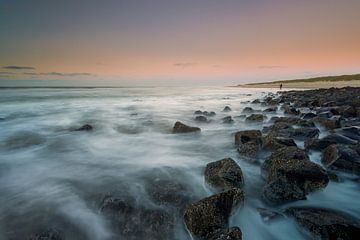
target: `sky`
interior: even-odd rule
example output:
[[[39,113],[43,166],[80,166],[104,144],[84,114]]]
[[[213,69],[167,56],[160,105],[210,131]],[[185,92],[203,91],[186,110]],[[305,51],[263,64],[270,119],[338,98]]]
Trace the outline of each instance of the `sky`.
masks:
[[[208,83],[223,84],[253,82],[327,75],[360,73],[360,0],[177,0],[63,0],[59,1],[39,0],[0,0],[0,80],[53,80],[80,81],[114,82],[120,84],[191,84]]]

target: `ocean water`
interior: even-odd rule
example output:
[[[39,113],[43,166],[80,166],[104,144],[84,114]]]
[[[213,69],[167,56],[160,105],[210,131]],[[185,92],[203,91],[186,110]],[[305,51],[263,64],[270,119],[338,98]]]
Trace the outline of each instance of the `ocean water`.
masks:
[[[233,158],[241,166],[245,179],[245,205],[232,216],[230,222],[232,226],[240,226],[244,239],[311,239],[290,219],[281,219],[270,223],[263,221],[256,209],[262,207],[279,211],[291,206],[316,206],[340,210],[360,219],[360,186],[348,176],[340,183],[331,182],[326,189],[309,195],[308,200],[296,202],[278,207],[268,206],[261,201],[261,190],[265,183],[261,178],[259,163],[250,162],[238,155],[234,143],[234,133],[239,130],[252,129],[261,129],[265,124],[246,124],[243,118],[238,117],[244,107],[249,106],[260,110],[266,107],[254,106],[247,102],[263,96],[268,93],[261,89],[249,89],[214,87],[208,88],[154,87],[154,88],[9,88],[0,90],[0,239],[26,239],[32,234],[48,227],[56,227],[64,233],[66,239],[90,239],[99,240],[114,239],[114,232],[108,221],[99,211],[104,196],[115,195],[130,199],[139,206],[147,208],[161,207],[149,196],[147,189],[151,181],[164,178],[175,181],[185,187],[193,199],[200,199],[213,194],[204,181],[203,171],[207,163],[227,157]],[[202,129],[201,134],[172,134],[171,130],[176,120]],[[193,113],[197,110],[217,112],[208,124],[196,122]],[[184,227],[182,216],[178,216],[178,225],[174,231],[174,239],[191,239]],[[85,124],[91,124],[95,129],[90,132],[73,131]],[[231,115],[235,119],[233,124],[222,123],[222,118]],[[312,161],[319,162],[320,154],[315,152],[311,156]],[[232,107],[231,113],[221,111],[226,106]]]

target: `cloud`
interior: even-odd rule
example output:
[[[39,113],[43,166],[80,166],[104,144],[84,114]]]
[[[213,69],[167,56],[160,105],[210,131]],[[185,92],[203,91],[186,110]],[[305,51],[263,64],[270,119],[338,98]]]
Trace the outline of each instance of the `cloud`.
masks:
[[[93,74],[89,73],[70,73],[54,72],[39,73],[31,72],[27,72],[23,73],[26,75],[39,76],[55,76],[66,77],[70,77],[87,76],[94,76]]]
[[[263,66],[258,66],[259,69],[275,69],[286,68],[286,66],[276,65],[261,65]]]
[[[181,62],[177,63],[172,64],[176,67],[191,67],[197,64],[198,63],[190,62]]]
[[[24,66],[18,66],[12,65],[10,66],[3,66],[3,69],[19,70],[35,70],[35,69],[34,67]]]

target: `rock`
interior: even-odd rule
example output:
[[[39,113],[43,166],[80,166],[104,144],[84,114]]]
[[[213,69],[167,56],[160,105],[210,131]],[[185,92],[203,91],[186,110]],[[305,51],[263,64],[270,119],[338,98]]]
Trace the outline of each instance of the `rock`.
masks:
[[[274,118],[274,124],[281,123],[285,123],[293,125],[295,125],[303,127],[315,127],[315,124],[311,121],[306,120],[295,117],[278,117]]]
[[[222,190],[228,190],[234,188],[243,188],[244,182],[242,171],[240,167],[232,158],[226,158],[221,160],[209,163],[206,165],[205,174],[205,179],[207,183],[213,187],[218,188]]]
[[[317,115],[311,112],[307,113],[305,113],[302,118],[306,120],[315,118]]]
[[[339,182],[340,182],[340,179],[337,174],[336,174],[332,172],[327,171],[328,176],[330,181]]]
[[[204,115],[210,117],[212,117],[216,115],[216,113],[212,111],[210,112],[205,112],[207,111],[203,112]]]
[[[260,100],[258,99],[253,100],[251,103],[254,104],[259,104],[260,102]]]
[[[333,117],[328,119],[328,118],[315,117],[314,119],[313,117],[313,121],[319,124],[327,129],[333,129],[340,128],[341,126],[341,119],[337,117]]]
[[[270,127],[270,131],[268,131],[268,135],[271,135],[272,137],[276,137],[291,138],[299,140],[305,140],[311,138],[316,138],[318,137],[320,132],[319,129],[311,127],[304,127],[294,128],[287,125],[286,124],[281,127],[281,125],[277,124],[272,126],[274,126],[275,127]]]
[[[173,133],[185,133],[196,132],[201,131],[201,129],[197,127],[194,127],[188,126],[180,122],[176,122],[173,128]]]
[[[340,114],[341,115],[345,118],[357,117],[356,116],[356,109],[354,107],[350,106],[342,106],[337,109],[337,110]]]
[[[265,108],[267,109],[263,110],[263,112],[268,113],[273,113],[277,111],[277,107],[271,107],[269,108]]]
[[[245,131],[240,131],[235,134],[235,144],[238,145],[250,142],[254,142],[257,144],[262,144],[262,135],[261,131],[257,130],[243,130]]]
[[[113,230],[118,234],[119,234],[126,239],[136,240],[134,239],[148,239],[155,240],[160,239],[165,240],[174,238],[175,216],[162,209],[150,209],[140,206],[133,205],[135,201],[131,200],[127,201],[121,199],[110,197],[106,197],[103,202],[100,210],[106,219],[110,220]]]
[[[318,150],[322,150],[329,146],[333,144],[337,144],[354,145],[356,144],[356,141],[336,133],[332,134],[331,134],[321,139],[309,139],[306,141],[305,142],[305,148],[307,149]]]
[[[50,228],[52,229],[49,229],[40,233],[34,235],[29,238],[29,240],[62,240],[65,238],[62,238],[60,232],[56,229]]]
[[[200,115],[204,113],[200,110],[198,110],[194,112],[194,115]]]
[[[304,228],[313,235],[314,239],[337,239],[348,240],[357,239],[360,235],[360,227],[359,222],[351,217],[341,213],[330,210],[317,208],[306,208],[296,207],[287,209],[285,213],[289,216],[294,217],[300,226]]]
[[[199,115],[201,116],[196,116],[195,119],[195,121],[202,122],[206,122],[209,120],[204,116]]]
[[[223,118],[222,117],[223,123],[229,124],[234,122],[234,121],[231,116],[227,116]]]
[[[236,208],[243,203],[244,199],[244,194],[242,190],[238,189],[232,189],[225,192],[220,193],[203,199],[197,202],[191,204],[186,208],[184,216],[185,223],[188,229],[195,238],[204,239],[210,239],[220,231],[228,229],[229,222],[229,218]]]
[[[88,124],[86,124],[81,127],[75,130],[78,131],[89,131],[93,130],[93,127],[90,125]]]
[[[235,134],[235,143],[238,147],[238,152],[242,155],[248,157],[255,157],[258,153],[260,150],[262,146],[262,133],[258,130],[247,130],[243,131],[240,131]]]
[[[211,237],[206,240],[241,240],[242,238],[242,233],[239,227],[231,227],[233,228],[222,230],[224,229],[215,232]]]
[[[358,141],[356,140],[360,140],[360,127],[354,126],[350,127],[348,127],[337,129],[335,132],[349,138]]]
[[[284,114],[295,115],[299,115],[300,113],[300,111],[293,107],[285,107],[284,112]]]
[[[263,122],[265,120],[265,116],[262,114],[252,114],[246,118],[246,122]]]
[[[360,156],[356,150],[355,148],[352,148],[348,146],[340,145],[336,145],[334,144],[329,146],[322,151],[322,156],[321,160],[322,162],[327,168],[351,172],[351,173],[360,174]]]
[[[286,147],[277,150],[267,159],[266,159],[261,168],[262,172],[262,176],[266,179],[267,183],[263,191],[263,197],[271,203],[278,204],[296,200],[306,199],[306,195],[311,192],[321,189],[327,186],[329,180],[326,171],[318,165],[310,161],[307,155],[303,150],[292,147]]]
[[[263,145],[264,149],[271,150],[276,150],[280,148],[288,146],[288,147],[295,146],[295,147],[297,146],[294,140],[290,138],[279,137],[275,137],[271,135],[266,135],[268,136],[265,136],[263,141],[264,141]]]
[[[243,113],[250,113],[254,112],[253,108],[249,107],[245,107],[242,112]]]
[[[230,107],[229,106],[225,106],[223,110],[225,112],[227,112],[232,111]]]

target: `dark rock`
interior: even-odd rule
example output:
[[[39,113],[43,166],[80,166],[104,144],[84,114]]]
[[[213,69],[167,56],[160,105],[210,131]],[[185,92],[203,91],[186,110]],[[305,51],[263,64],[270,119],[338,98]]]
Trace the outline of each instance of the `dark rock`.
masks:
[[[278,117],[273,119],[275,124],[280,123],[285,123],[293,125],[295,125],[303,127],[315,127],[315,124],[311,121],[306,120],[295,117]]]
[[[254,112],[253,108],[249,107],[245,107],[242,112],[243,113],[250,113]]]
[[[284,114],[295,115],[299,115],[300,113],[300,111],[293,107],[286,107],[284,110]]]
[[[313,121],[319,124],[327,129],[333,129],[340,128],[341,126],[341,119],[337,117],[333,117],[328,119],[328,118],[315,117],[314,119],[313,117]]]
[[[311,127],[305,127],[295,128],[291,127],[286,124],[282,123],[283,124],[280,123],[273,125],[273,127],[270,127],[270,131],[268,131],[268,135],[270,135],[273,137],[293,138],[299,140],[305,140],[311,138],[316,138],[318,137],[320,132],[319,129]]]
[[[125,201],[121,199],[109,197],[103,201],[101,208],[101,212],[111,223],[114,231],[126,239],[136,240],[137,239],[149,239],[153,240],[162,239],[174,239],[175,216],[161,209],[149,209],[142,206],[137,206],[133,205],[133,201]]]
[[[260,100],[258,99],[253,100],[251,103],[254,104],[259,104],[260,102]]]
[[[227,112],[232,111],[230,107],[229,106],[225,106],[223,110],[225,112]]]
[[[262,135],[260,131],[258,130],[244,130],[246,131],[241,131],[236,133],[235,136],[235,143],[238,147],[238,152],[242,155],[246,157],[255,157],[258,153],[260,150],[262,146]]]
[[[355,148],[352,148],[348,146],[340,145],[336,145],[334,144],[329,146],[322,151],[322,156],[321,160],[322,162],[327,168],[341,170],[351,172],[356,174],[360,174],[360,156],[356,150]]]
[[[200,110],[198,110],[193,113],[196,115],[200,115],[204,113]]]
[[[216,113],[212,111],[210,112],[205,112],[203,113],[205,116],[212,117],[216,115]]]
[[[185,211],[184,217],[185,223],[188,229],[195,238],[204,239],[210,239],[220,231],[228,229],[229,222],[229,218],[236,208],[243,203],[244,199],[244,194],[242,190],[238,189],[232,189],[225,192],[220,193],[203,199],[188,206]]]
[[[195,119],[196,121],[201,122],[206,122],[209,120],[204,116],[199,115],[201,116],[196,116]]]
[[[340,182],[340,179],[337,174],[336,174],[332,172],[327,171],[328,176],[330,181],[339,182]]]
[[[223,118],[222,117],[223,123],[229,124],[234,122],[234,121],[231,116],[227,116]]]
[[[51,229],[53,228],[49,229],[40,233],[34,235],[29,238],[29,240],[62,240],[65,238],[62,238],[60,232],[56,229]]]
[[[252,114],[246,118],[246,122],[263,122],[265,120],[265,116],[262,114]]]
[[[213,187],[218,188],[222,190],[228,190],[234,188],[243,188],[244,182],[242,171],[240,167],[232,158],[226,158],[221,160],[209,163],[206,165],[205,174],[205,179],[207,183]]]
[[[188,126],[180,122],[176,122],[173,128],[173,133],[183,133],[196,132],[201,131],[201,129],[197,127],[194,127]]]
[[[341,115],[346,118],[355,117],[356,117],[356,109],[354,107],[350,106],[342,106],[337,109],[337,110],[340,114]]]
[[[262,111],[268,113],[273,113],[277,111],[277,107],[271,107],[270,108],[266,108],[266,109]]]
[[[241,240],[242,238],[242,233],[239,227],[232,227],[229,229],[222,230],[224,229],[222,229],[215,232],[214,233],[211,237],[206,240]]]
[[[311,112],[307,113],[305,113],[302,118],[306,120],[315,118],[317,115]]]
[[[90,125],[88,124],[86,124],[81,127],[75,130],[78,131],[89,131],[93,130],[93,127]]]
[[[308,160],[308,157],[304,151],[291,147],[287,147],[278,150],[271,155],[263,164],[261,169],[262,171],[262,176],[266,178],[267,183],[263,191],[263,197],[268,201],[272,203],[278,204],[296,200],[306,199],[306,195],[311,192],[321,189],[327,186],[329,180],[326,171],[318,165]]]
[[[347,127],[335,130],[337,131],[335,132],[351,139],[356,140],[360,140],[360,127],[354,126],[350,127]]]
[[[351,217],[341,213],[330,210],[325,209],[313,208],[302,208],[299,207],[287,209],[285,213],[289,216],[294,217],[300,226],[304,228],[313,235],[314,239],[335,239],[350,240],[357,239],[360,235],[360,227],[359,222]]]
[[[275,137],[271,135],[266,135],[268,136],[265,136],[263,141],[264,141],[263,145],[264,149],[272,150],[276,150],[280,148],[288,146],[288,147],[295,146],[295,147],[297,146],[294,140],[290,138],[279,137]]]
[[[318,150],[322,150],[329,146],[333,144],[337,144],[354,145],[356,144],[356,141],[336,133],[332,134],[331,134],[321,139],[310,139],[305,142],[305,148],[307,149]]]

